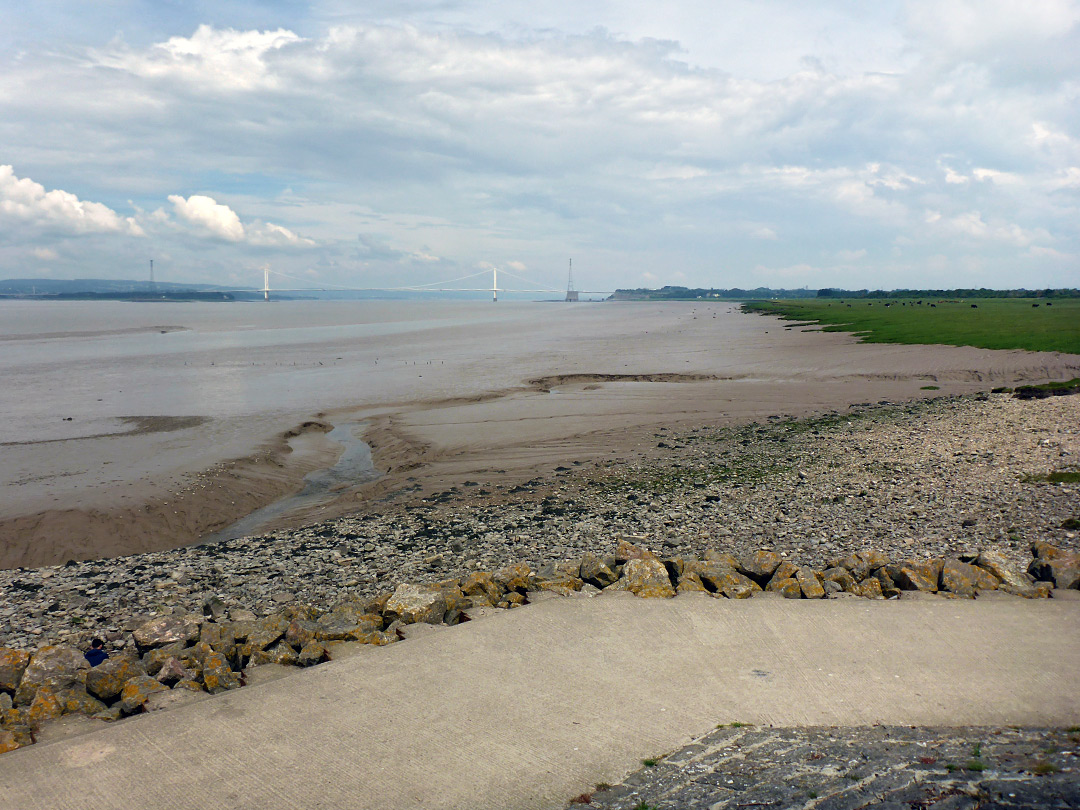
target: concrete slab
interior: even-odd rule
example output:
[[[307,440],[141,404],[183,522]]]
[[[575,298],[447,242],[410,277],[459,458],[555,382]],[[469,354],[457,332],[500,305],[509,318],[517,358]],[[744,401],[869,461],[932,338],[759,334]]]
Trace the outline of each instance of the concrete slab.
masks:
[[[0,757],[0,806],[19,810],[135,806],[149,810],[212,806],[239,808],[558,808],[599,781],[617,782],[647,758],[671,751],[724,722],[783,725],[1073,725],[1080,720],[1080,602],[1046,600],[974,601],[718,600],[696,594],[663,601],[605,597],[553,600],[317,667],[292,676],[42,747],[29,747]]]

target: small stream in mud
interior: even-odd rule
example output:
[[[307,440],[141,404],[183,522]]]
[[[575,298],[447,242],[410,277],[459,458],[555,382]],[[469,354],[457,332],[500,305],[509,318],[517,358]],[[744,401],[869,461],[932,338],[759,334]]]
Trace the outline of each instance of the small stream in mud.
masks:
[[[305,476],[304,485],[300,492],[278,500],[244,517],[222,530],[202,538],[201,542],[209,543],[238,538],[258,533],[265,526],[280,517],[296,510],[318,506],[336,498],[340,490],[370,482],[380,478],[382,473],[374,467],[370,447],[361,438],[367,423],[354,422],[336,425],[326,436],[343,446],[343,451],[334,465],[328,468],[311,472]]]

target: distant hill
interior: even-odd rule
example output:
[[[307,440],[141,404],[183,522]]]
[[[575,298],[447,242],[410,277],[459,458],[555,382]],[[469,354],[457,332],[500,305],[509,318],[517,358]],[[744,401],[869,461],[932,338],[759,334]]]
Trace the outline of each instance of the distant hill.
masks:
[[[1080,297],[1080,290],[1075,289],[1015,290],[967,289],[933,290],[848,290],[833,288],[825,288],[816,290],[802,289],[775,289],[762,287],[751,289],[688,288],[679,286],[666,286],[659,289],[619,289],[611,296],[611,300],[789,300],[820,298],[862,299],[913,298],[942,298],[959,299],[982,298],[1067,298]]]

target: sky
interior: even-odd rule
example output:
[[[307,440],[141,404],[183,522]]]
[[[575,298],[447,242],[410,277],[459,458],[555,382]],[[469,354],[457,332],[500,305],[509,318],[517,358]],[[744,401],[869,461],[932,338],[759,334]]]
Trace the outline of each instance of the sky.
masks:
[[[411,0],[215,0],[209,3],[174,0],[0,0],[0,278],[147,278],[150,258],[158,280],[260,287],[267,266],[274,286],[393,287],[440,283],[498,267],[506,286],[565,287],[571,257],[578,289],[601,291],[632,287],[1038,288],[1080,286],[1080,0],[672,0],[668,2]]]

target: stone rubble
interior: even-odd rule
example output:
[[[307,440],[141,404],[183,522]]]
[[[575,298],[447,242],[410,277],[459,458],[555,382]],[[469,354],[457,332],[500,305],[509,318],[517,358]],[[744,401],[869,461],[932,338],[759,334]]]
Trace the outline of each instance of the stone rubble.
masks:
[[[543,593],[570,596],[624,589],[645,598],[666,598],[691,590],[734,599],[769,591],[790,598],[899,598],[906,589],[965,599],[993,589],[1032,599],[1080,585],[1076,484],[1046,482],[1046,473],[1076,469],[1080,442],[1080,396],[1021,402],[1000,394],[852,408],[848,413],[738,427],[659,432],[657,447],[591,467],[558,468],[550,475],[495,492],[478,485],[410,501],[407,491],[354,516],[293,531],[122,558],[0,572],[6,597],[0,611],[0,750],[30,743],[41,724],[69,712],[111,720],[144,710],[154,693],[172,690],[217,693],[242,686],[248,668],[264,664],[307,666],[414,635],[421,626],[460,623],[471,611],[514,608]],[[94,636],[106,638],[110,661],[91,671],[80,653]]]
[[[807,810],[852,810],[865,807],[902,809],[977,810],[981,808],[1080,808],[1080,728],[1063,729],[870,727],[866,728],[758,728],[736,723],[723,726],[677,752],[660,756],[616,786],[598,784],[569,800],[568,808],[592,807],[601,810],[733,810],[737,808],[803,808]]]

